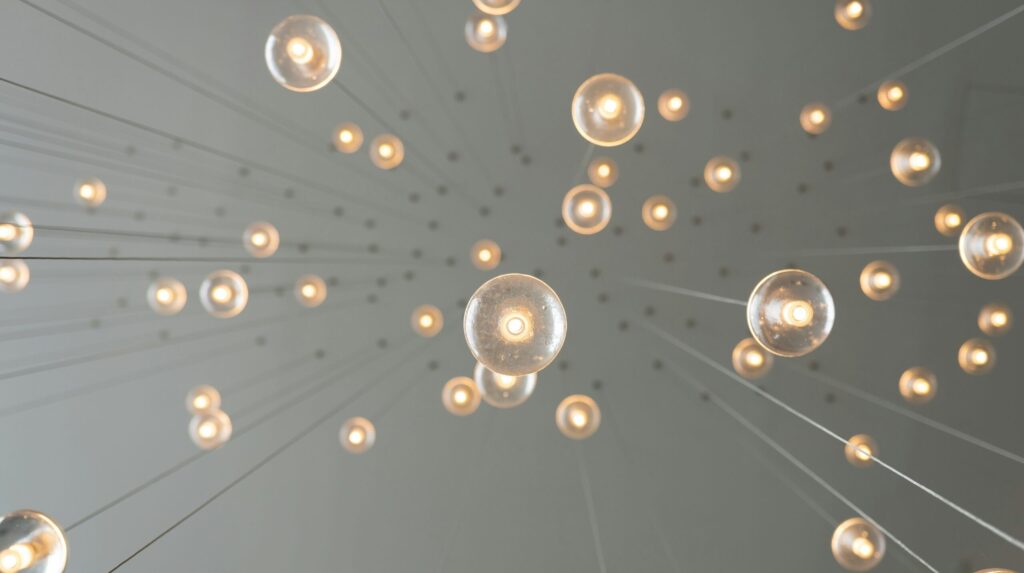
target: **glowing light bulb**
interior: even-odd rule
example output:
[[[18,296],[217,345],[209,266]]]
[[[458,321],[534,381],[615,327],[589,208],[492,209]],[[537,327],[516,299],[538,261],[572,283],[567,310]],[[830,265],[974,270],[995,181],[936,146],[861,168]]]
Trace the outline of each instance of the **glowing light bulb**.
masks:
[[[885,553],[885,538],[877,527],[862,518],[857,517],[846,520],[836,528],[831,541],[831,549],[834,557],[838,564],[849,571],[867,571],[878,565]]]
[[[1012,326],[1012,311],[1007,305],[1000,303],[992,303],[984,306],[979,313],[978,324],[981,331],[987,335],[992,336],[999,336],[1009,332]]]
[[[200,301],[210,315],[220,318],[228,318],[236,316],[244,310],[247,304],[249,295],[246,281],[238,274],[229,270],[220,270],[208,275],[200,287]]]
[[[186,406],[189,412],[193,414],[201,414],[213,411],[219,410],[221,406],[221,396],[218,390],[212,386],[208,385],[201,385],[192,389],[188,394],[186,398]]]
[[[39,512],[28,510],[19,510],[0,516],[0,573],[61,573],[67,569],[68,549],[65,533],[53,519]]]
[[[661,93],[658,100],[658,110],[660,115],[666,120],[672,122],[676,122],[680,121],[686,117],[690,110],[690,102],[686,93],[678,89],[670,89]]]
[[[75,185],[74,190],[74,198],[83,206],[95,208],[102,204],[105,200],[107,196],[107,188],[104,182],[97,178],[89,178],[78,181]]]
[[[581,184],[572,188],[563,198],[562,209],[563,220],[570,229],[581,235],[590,235],[598,233],[606,227],[610,221],[612,212],[612,206],[610,198],[606,191],[596,185],[586,184]]]
[[[865,266],[860,275],[860,286],[862,291],[869,299],[877,301],[884,301],[893,297],[898,291],[900,287],[900,274],[896,267],[887,261],[873,261]]]
[[[1017,573],[1017,572],[1009,569],[1001,568],[987,568],[982,570],[977,571],[974,573]]]
[[[617,74],[603,73],[589,78],[580,85],[573,98],[571,108],[574,125],[583,138],[598,146],[611,147],[620,145],[630,140],[639,130],[643,123],[645,108],[642,95],[635,85],[628,79]]]
[[[34,548],[31,544],[23,543],[17,543],[0,552],[0,573],[18,573],[26,570],[34,564],[37,556]]]
[[[185,307],[188,297],[185,285],[176,279],[168,277],[155,279],[149,286],[146,294],[147,302],[151,309],[159,315],[168,316],[177,314]]]
[[[961,346],[958,352],[958,362],[962,370],[968,374],[977,375],[985,374],[989,372],[994,368],[996,361],[996,354],[993,345],[987,340],[980,338],[973,338],[964,342]]]
[[[433,337],[440,333],[443,327],[443,315],[441,311],[438,307],[428,304],[424,304],[413,310],[411,321],[413,331],[422,337],[429,338]]]
[[[384,170],[392,170],[399,166],[404,160],[404,144],[397,136],[390,134],[382,134],[373,139],[370,145],[370,157],[373,164],[377,167]]]
[[[278,231],[275,226],[268,222],[263,221],[259,221],[251,224],[246,228],[243,234],[243,245],[250,255],[259,258],[269,257],[276,253],[280,245],[280,236]]]
[[[705,167],[704,175],[706,184],[714,191],[719,192],[728,192],[733,190],[739,183],[741,179],[741,172],[738,164],[731,158],[724,156],[717,156],[708,161]]]
[[[817,135],[825,132],[831,124],[832,114],[829,108],[824,103],[816,102],[807,105],[802,108],[799,118],[801,126],[807,133]]]
[[[339,432],[339,439],[342,446],[349,452],[355,454],[361,454],[371,449],[375,442],[376,436],[375,427],[371,421],[363,417],[353,417],[344,422]]]
[[[0,292],[11,294],[22,291],[28,284],[30,280],[30,271],[28,266],[22,259],[6,259],[0,261]]]
[[[501,48],[507,40],[508,28],[507,23],[502,16],[489,14],[482,12],[476,12],[468,18],[465,28],[465,39],[471,48],[482,53],[491,53]]]
[[[211,450],[220,447],[230,439],[233,429],[230,417],[220,409],[212,409],[193,415],[189,425],[189,435],[195,445],[204,450]]]
[[[557,409],[555,418],[557,427],[562,434],[571,439],[578,440],[589,438],[598,430],[601,420],[600,409],[594,400],[588,396],[578,394],[569,396],[562,400]]]
[[[481,402],[481,393],[478,389],[474,380],[467,377],[460,376],[450,379],[445,385],[442,391],[442,402],[446,410],[455,416],[468,416],[477,410]]]
[[[307,308],[314,308],[322,304],[326,299],[328,293],[325,281],[319,276],[312,274],[302,275],[296,282],[294,289],[294,294],[297,301],[303,306]]]
[[[892,80],[882,83],[879,87],[877,93],[877,99],[880,106],[884,109],[890,111],[897,111],[903,108],[907,104],[908,98],[908,92],[905,84],[896,80]]]
[[[754,288],[747,302],[747,319],[749,328],[754,338],[763,348],[777,355],[788,357],[802,356],[819,347],[827,338],[833,326],[835,315],[835,306],[829,290],[816,276],[801,270],[789,269],[775,272],[762,279]]]
[[[994,212],[987,212],[974,217],[964,227],[959,238],[959,251],[962,262],[974,274],[984,279],[997,280],[1005,278],[1015,273],[1024,261],[1024,230],[1015,219],[1006,214]]]
[[[932,400],[935,396],[937,392],[937,376],[930,370],[923,367],[912,367],[903,372],[899,380],[899,391],[904,400],[913,404],[923,404]]]
[[[520,4],[521,0],[472,0],[479,10],[487,14],[494,15],[502,15],[510,13]]]
[[[936,212],[934,218],[934,223],[937,231],[944,236],[955,236],[959,233],[964,220],[964,210],[955,204],[947,204],[940,207]]]
[[[591,161],[588,167],[588,176],[592,184],[605,189],[609,188],[617,181],[619,172],[618,167],[614,160],[608,157],[599,157]]]
[[[774,360],[773,356],[769,353],[753,338],[745,338],[736,344],[732,352],[732,363],[734,371],[744,378],[750,380],[761,378],[771,370]]]
[[[878,445],[872,437],[866,434],[859,434],[850,438],[847,442],[844,448],[844,454],[848,462],[855,467],[870,467],[873,463],[873,456],[877,455],[878,451]]]
[[[869,0],[836,0],[834,15],[837,22],[841,27],[847,30],[853,31],[861,29],[867,25],[871,16],[871,5]]]
[[[641,212],[642,219],[645,225],[651,229],[657,231],[664,231],[672,227],[677,217],[677,211],[675,203],[668,197],[663,195],[656,195],[645,200]]]
[[[342,46],[334,29],[320,18],[310,15],[294,15],[286,18],[272,29],[265,46],[265,58],[268,69],[275,81],[287,89],[298,92],[310,92],[321,88],[332,80],[340,68],[342,57]]]
[[[941,166],[941,157],[938,149],[927,139],[916,137],[911,137],[902,140],[894,147],[890,157],[890,167],[895,178],[903,184],[910,187],[919,187],[931,181],[939,171]]]
[[[501,409],[513,408],[522,404],[533,394],[537,380],[537,373],[532,373],[519,376],[499,374],[489,369],[481,363],[477,363],[474,369],[474,383],[482,400],[492,406]]]
[[[481,270],[492,270],[498,267],[501,261],[501,249],[499,245],[492,240],[482,239],[473,244],[471,248],[471,261],[475,267]]]
[[[364,135],[362,129],[356,124],[352,122],[341,123],[335,130],[332,142],[335,148],[340,152],[348,154],[357,152],[361,147],[364,140]]]
[[[7,255],[20,253],[30,246],[34,237],[34,228],[29,218],[21,212],[6,212],[0,214],[0,252]]]

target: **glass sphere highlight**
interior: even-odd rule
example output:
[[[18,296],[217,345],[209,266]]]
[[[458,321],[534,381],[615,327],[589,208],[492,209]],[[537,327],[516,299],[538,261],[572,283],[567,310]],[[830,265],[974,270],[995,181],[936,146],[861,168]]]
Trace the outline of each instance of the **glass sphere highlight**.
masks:
[[[500,264],[502,251],[499,245],[491,240],[483,239],[476,242],[471,248],[471,260],[474,266],[481,270],[493,270]]]
[[[65,532],[52,518],[39,512],[28,510],[19,510],[0,516],[0,573],[64,573],[68,559],[68,547]]]
[[[658,100],[658,110],[661,116],[666,120],[672,122],[677,122],[682,120],[688,115],[690,108],[690,102],[686,93],[678,89],[668,89],[661,93]]]
[[[322,19],[311,15],[294,15],[286,18],[272,29],[265,46],[265,58],[267,66],[274,80],[287,89],[298,92],[310,92],[320,89],[334,78],[340,67],[342,59],[342,46],[334,29]]]
[[[444,322],[443,315],[440,309],[434,305],[424,304],[414,309],[411,318],[411,324],[414,332],[419,335],[426,338],[432,338],[441,332]]]
[[[247,304],[249,294],[246,282],[238,273],[228,270],[222,270],[209,274],[200,287],[200,301],[209,314],[218,318],[228,318],[236,316],[244,310]]]
[[[188,297],[185,285],[175,278],[163,277],[155,280],[148,286],[146,297],[150,308],[159,315],[168,316],[177,314],[185,307]]]
[[[860,434],[850,437],[844,448],[844,454],[846,459],[851,465],[862,468],[871,466],[874,461],[872,457],[878,455],[879,449],[876,441],[870,436],[866,434]]]
[[[756,285],[748,300],[747,307],[748,326],[755,340],[768,351],[783,357],[803,356],[820,346],[827,338],[833,326],[835,315],[834,301],[826,285],[813,274],[800,270],[788,269],[774,272],[763,279]]]
[[[390,134],[382,134],[373,139],[371,143],[369,152],[372,163],[377,167],[384,170],[390,170],[399,166],[404,159],[404,144],[397,136]]]
[[[333,133],[332,142],[337,151],[348,154],[356,153],[361,147],[364,140],[364,135],[362,129],[356,124],[352,122],[346,122],[338,126]]]
[[[1013,317],[1011,309],[1007,305],[1000,303],[991,303],[984,306],[979,313],[978,321],[979,329],[985,334],[989,336],[1000,336],[1007,333],[1011,329],[1013,321]],[[2,279],[2,270],[0,270],[0,279]]]
[[[709,188],[716,192],[728,192],[733,190],[739,183],[741,179],[741,171],[737,162],[726,156],[716,156],[707,162],[704,172],[705,181]]]
[[[936,212],[934,218],[934,223],[937,231],[944,236],[955,236],[959,234],[966,218],[963,209],[956,205],[952,204],[947,204],[940,207]]]
[[[897,111],[903,108],[907,104],[908,98],[908,91],[906,86],[903,82],[896,80],[892,80],[882,83],[879,87],[877,93],[877,100],[882,108],[889,111]]]
[[[92,177],[76,182],[74,189],[74,198],[83,206],[95,208],[102,204],[105,200],[107,196],[107,188],[104,182],[97,178]]]
[[[870,0],[837,0],[834,9],[834,15],[837,22],[841,27],[847,30],[853,31],[861,29],[867,25],[870,19],[872,11]]]
[[[7,255],[20,253],[30,246],[34,237],[34,228],[30,219],[21,212],[5,212],[0,215],[0,252]]]
[[[732,365],[737,374],[748,380],[761,378],[771,370],[774,360],[773,355],[768,352],[753,338],[745,338],[735,345],[732,354]]]
[[[508,409],[521,405],[531,396],[536,386],[537,374],[533,373],[519,376],[515,376],[496,373],[478,362],[474,369],[474,381],[483,401],[494,407],[501,409]]]
[[[589,396],[577,394],[569,396],[562,400],[556,411],[556,425],[561,433],[570,439],[581,440],[591,437],[598,429],[601,421],[601,412],[596,402]]]
[[[30,279],[30,271],[26,262],[20,259],[5,259],[0,261],[0,292],[11,294],[22,291],[28,284]]]
[[[860,286],[863,293],[870,299],[876,301],[884,301],[893,297],[898,291],[900,287],[900,273],[894,265],[886,261],[879,260],[867,264],[863,269],[860,275]]]
[[[520,376],[538,372],[550,364],[559,353],[565,340],[567,329],[566,313],[561,301],[553,289],[541,280],[526,274],[506,274],[491,279],[478,288],[469,300],[465,310],[464,327],[466,342],[474,358],[492,371],[509,376]]]
[[[519,6],[521,0],[473,0],[473,2],[480,11],[485,13],[498,16],[507,14],[511,12]]]
[[[612,206],[610,198],[604,190],[596,185],[586,184],[580,184],[568,191],[563,199],[562,208],[562,217],[567,226],[573,231],[582,235],[590,235],[598,233],[606,227],[610,221],[612,212]]]
[[[959,243],[959,252],[962,261],[969,271],[983,279],[996,280],[1005,278],[1016,272],[1024,261],[1024,230],[1014,218],[1006,214],[995,212],[985,212],[970,220],[961,232]]]
[[[941,157],[938,149],[929,140],[919,137],[912,137],[901,140],[892,150],[890,160],[890,168],[896,179],[903,184],[910,187],[918,187],[926,184],[932,180],[939,171],[941,166]]]
[[[832,112],[824,103],[817,102],[806,105],[802,108],[799,118],[802,129],[810,134],[817,135],[825,132],[831,124],[832,118]]]
[[[273,255],[278,249],[280,245],[280,236],[278,231],[275,226],[268,222],[261,221],[250,224],[245,230],[243,236],[243,244],[250,255],[259,258],[265,258]]]
[[[618,178],[619,171],[616,162],[608,157],[597,157],[589,164],[587,172],[590,180],[593,185],[606,189],[614,185]]]
[[[964,342],[961,346],[958,352],[958,362],[961,368],[965,373],[973,375],[981,375],[989,373],[994,367],[996,362],[996,355],[994,347],[988,340],[980,338],[973,338]]]
[[[303,306],[307,308],[314,308],[320,305],[326,300],[327,294],[327,286],[324,280],[319,276],[312,274],[308,274],[300,277],[296,282],[294,289],[294,294],[298,302]]]
[[[442,392],[442,402],[446,410],[450,413],[457,416],[468,416],[477,410],[481,402],[481,394],[474,380],[467,377],[461,376],[450,379],[445,385]]]
[[[339,440],[344,449],[353,454],[361,454],[371,449],[375,442],[376,436],[375,427],[371,421],[363,417],[352,417],[344,422],[339,432]]]
[[[677,211],[675,203],[668,197],[663,195],[656,195],[646,199],[643,205],[641,213],[643,222],[651,229],[657,231],[664,231],[672,227],[677,217]]]
[[[886,547],[885,538],[879,529],[862,518],[857,517],[846,520],[836,528],[831,541],[831,549],[834,557],[838,564],[849,571],[867,571],[877,566],[884,556]]]
[[[465,37],[468,44],[472,49],[482,53],[491,53],[501,48],[507,40],[508,27],[505,19],[499,15],[493,15],[481,12],[476,12],[469,17],[465,26]]]
[[[196,446],[203,450],[212,450],[221,446],[230,439],[233,429],[230,417],[221,410],[210,410],[205,412],[194,415],[190,421],[189,428],[189,435]]]
[[[908,403],[915,404],[923,404],[932,400],[935,396],[937,392],[937,376],[930,370],[923,367],[912,367],[903,372],[899,380],[899,391],[901,395]]]
[[[606,147],[618,146],[632,139],[642,126],[645,112],[645,107],[642,94],[633,82],[620,75],[609,73],[601,73],[589,78],[580,85],[573,98],[571,108],[574,125],[583,138],[596,145]]]
[[[186,406],[189,412],[193,414],[202,414],[219,410],[221,406],[221,396],[218,390],[212,386],[208,385],[201,385],[194,388],[187,394],[186,401]]]
[[[989,568],[981,570],[974,573],[1017,573],[1015,571],[1003,568]]]

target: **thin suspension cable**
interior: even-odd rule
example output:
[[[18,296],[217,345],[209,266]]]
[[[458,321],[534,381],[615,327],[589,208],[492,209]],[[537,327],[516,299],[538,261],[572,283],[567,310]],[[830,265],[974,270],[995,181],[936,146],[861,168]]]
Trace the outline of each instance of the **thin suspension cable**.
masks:
[[[947,244],[943,245],[892,246],[835,248],[823,249],[811,249],[792,251],[785,254],[776,252],[776,256],[791,256],[808,257],[842,255],[850,255],[854,256],[880,254],[907,254],[957,251],[957,245]]]
[[[582,488],[585,497],[587,513],[594,544],[599,573],[607,573],[600,533],[598,526],[596,513],[590,479],[580,444],[574,444],[573,448],[576,454],[579,469]]]
[[[737,305],[746,306],[747,301],[726,297],[662,283],[642,279],[622,278],[619,280],[626,284],[645,288],[653,290],[685,295],[701,299]]]

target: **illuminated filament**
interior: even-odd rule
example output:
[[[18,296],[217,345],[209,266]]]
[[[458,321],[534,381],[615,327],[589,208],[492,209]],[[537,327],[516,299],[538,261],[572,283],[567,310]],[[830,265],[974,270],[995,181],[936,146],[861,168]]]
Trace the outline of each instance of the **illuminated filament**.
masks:
[[[587,426],[590,417],[587,411],[582,408],[573,408],[569,415],[569,422],[576,428],[581,429]]]
[[[18,230],[16,226],[12,224],[8,223],[0,224],[0,240],[5,241],[10,241],[15,239],[18,234]]]
[[[668,105],[669,109],[673,111],[677,111],[682,108],[684,103],[682,98],[678,96],[673,96],[668,100]]]
[[[962,218],[959,213],[948,213],[945,217],[944,221],[946,226],[950,228],[956,228],[960,226],[962,222]]]
[[[902,87],[898,85],[894,85],[888,89],[886,93],[888,98],[891,102],[896,103],[903,99],[905,93]]]
[[[419,319],[419,325],[425,329],[429,329],[434,323],[434,318],[429,314],[422,314]]]
[[[204,394],[201,394],[196,396],[193,400],[193,406],[196,411],[201,411],[205,410],[210,407],[211,402],[210,397]]]
[[[232,288],[226,285],[218,285],[211,290],[210,295],[211,299],[216,302],[222,304],[228,303],[234,296],[234,292]]]
[[[493,37],[496,31],[496,27],[494,23],[491,19],[483,19],[479,21],[477,27],[477,31],[479,35],[483,38],[488,38]]]
[[[818,125],[822,124],[826,118],[825,113],[820,109],[815,109],[810,113],[809,118],[813,124]]]
[[[468,402],[469,398],[469,392],[465,388],[461,387],[452,394],[452,400],[458,405],[464,405]]]
[[[0,267],[0,281],[7,284],[15,283],[19,277],[19,271],[12,265],[4,265]]]
[[[597,213],[597,207],[593,201],[586,200],[580,202],[576,207],[576,211],[577,215],[583,218],[591,218]]]
[[[652,210],[652,217],[657,221],[663,221],[667,219],[669,215],[669,209],[667,205],[661,204],[656,204]]]
[[[864,560],[869,560],[875,555],[875,545],[867,538],[863,537],[859,537],[852,542],[851,547],[852,552],[858,557]]]
[[[986,254],[990,256],[1000,256],[1005,255],[1011,251],[1013,247],[1013,239],[1009,234],[1000,232],[988,236],[985,240],[984,246]]]
[[[599,98],[597,108],[598,112],[605,120],[613,120],[620,116],[622,112],[622,101],[620,97],[614,94],[607,94]]]
[[[1002,327],[1007,324],[1009,319],[1007,314],[1003,311],[994,311],[990,314],[989,319],[991,323],[995,327]]]
[[[722,182],[727,182],[732,179],[733,173],[732,169],[729,166],[724,165],[717,167],[714,171],[714,175],[717,181]]]
[[[893,283],[893,278],[890,273],[883,271],[877,271],[872,277],[872,285],[879,290],[884,290],[890,288]]]
[[[27,569],[33,565],[37,559],[37,553],[35,548],[32,544],[26,543],[17,543],[0,552],[0,573],[16,573]]]
[[[269,243],[269,237],[266,232],[259,231],[252,234],[250,238],[251,245],[261,248],[265,246]]]
[[[300,291],[303,297],[308,299],[312,299],[316,297],[318,293],[318,290],[315,284],[310,283],[306,283],[301,287]]]
[[[795,300],[784,303],[782,310],[782,318],[785,323],[791,326],[800,328],[808,326],[812,322],[814,315],[814,311],[812,306],[808,302],[800,300]]]
[[[354,139],[354,135],[351,130],[347,129],[342,129],[338,134],[338,139],[343,143],[351,143]]]
[[[217,436],[219,431],[218,424],[212,420],[208,420],[199,425],[197,432],[200,438],[208,440],[212,439]]]
[[[764,356],[761,352],[754,350],[750,350],[745,355],[744,359],[748,365],[754,368],[759,368],[764,364],[765,360]]]
[[[493,254],[490,249],[484,248],[479,251],[478,255],[478,259],[483,262],[488,262],[492,260]]]
[[[930,382],[923,378],[915,378],[911,384],[911,389],[913,393],[919,396],[926,396],[930,394],[932,390],[932,386]]]
[[[920,172],[929,169],[932,163],[931,157],[926,153],[919,151],[914,151],[909,155],[908,162],[909,166],[913,171]]]
[[[307,64],[314,58],[315,52],[313,47],[309,41],[304,38],[298,37],[294,37],[287,42],[287,53],[290,59],[297,64]]]
[[[507,316],[503,321],[502,335],[505,339],[512,342],[517,342],[525,340],[529,335],[529,325],[528,320],[525,316],[515,313]]]
[[[516,384],[517,380],[517,376],[511,376],[500,374],[496,374],[495,379],[496,384],[501,388],[506,391],[512,389]]]
[[[347,437],[348,441],[352,444],[357,446],[362,444],[366,438],[366,433],[362,428],[356,427],[351,429]]]
[[[175,299],[175,295],[173,289],[166,287],[162,287],[156,290],[156,298],[159,303],[163,305],[168,305],[172,303]]]
[[[394,156],[395,152],[394,146],[387,143],[383,143],[378,146],[378,153],[381,158],[386,159],[390,159]]]
[[[971,362],[976,365],[981,366],[987,364],[989,361],[989,354],[986,350],[981,348],[978,348],[971,351],[970,356]]]
[[[611,168],[608,164],[604,163],[598,166],[597,171],[598,175],[603,178],[607,178],[611,172]]]
[[[90,184],[82,184],[79,189],[79,194],[83,199],[90,200],[96,197],[96,191],[94,186]]]
[[[862,3],[858,1],[853,1],[848,4],[845,9],[846,14],[849,18],[854,20],[859,19],[863,15],[864,11],[864,7]]]
[[[870,447],[864,444],[860,444],[855,447],[854,452],[855,456],[859,459],[863,461],[867,461],[871,460],[873,453]]]

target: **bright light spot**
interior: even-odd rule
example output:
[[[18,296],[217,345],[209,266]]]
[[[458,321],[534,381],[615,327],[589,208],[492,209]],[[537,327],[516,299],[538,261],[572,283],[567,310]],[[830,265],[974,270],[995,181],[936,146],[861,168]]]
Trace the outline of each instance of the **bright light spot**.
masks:
[[[224,285],[218,285],[211,290],[210,295],[213,301],[223,304],[228,302],[234,297],[234,292],[231,287]]]
[[[875,553],[875,546],[869,539],[861,537],[854,540],[851,546],[851,550],[855,555],[864,560],[871,559]]]
[[[798,327],[805,327],[811,323],[814,314],[813,309],[808,302],[800,300],[790,301],[784,304],[782,310],[782,320],[791,326]]]
[[[599,99],[597,108],[599,113],[604,119],[609,120],[617,118],[622,112],[622,101],[620,97],[614,94],[606,94]]]
[[[730,180],[733,176],[733,171],[731,167],[724,165],[718,167],[714,170],[715,178],[720,182],[726,182]]]
[[[908,163],[911,169],[918,172],[926,170],[930,167],[932,162],[929,155],[920,151],[915,151],[910,154],[908,161]]]
[[[1009,234],[1000,232],[991,235],[985,239],[985,251],[990,256],[1000,256],[1009,253],[1013,247],[1013,239]]]
[[[287,52],[292,61],[298,64],[308,64],[313,58],[315,53],[313,47],[307,39],[299,37],[296,37],[289,40],[287,44]]]

